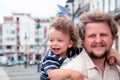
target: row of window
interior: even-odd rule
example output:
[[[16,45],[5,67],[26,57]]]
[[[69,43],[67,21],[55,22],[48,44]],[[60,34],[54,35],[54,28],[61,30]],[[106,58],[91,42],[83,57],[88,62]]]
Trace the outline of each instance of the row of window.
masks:
[[[94,2],[91,6],[91,8],[94,9],[99,9],[104,11],[107,12],[115,10],[115,9],[120,7],[120,1],[118,0],[99,0],[98,2],[94,4]]]

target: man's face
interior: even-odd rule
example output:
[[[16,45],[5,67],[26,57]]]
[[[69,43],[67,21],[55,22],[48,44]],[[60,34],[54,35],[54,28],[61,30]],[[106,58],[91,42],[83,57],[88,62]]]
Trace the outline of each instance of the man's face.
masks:
[[[95,23],[89,23],[86,25],[85,38],[84,36],[83,46],[85,47],[86,51],[90,57],[96,59],[100,59],[105,57],[109,51],[112,45],[113,41],[112,35],[110,30],[108,24],[104,22],[97,22]]]

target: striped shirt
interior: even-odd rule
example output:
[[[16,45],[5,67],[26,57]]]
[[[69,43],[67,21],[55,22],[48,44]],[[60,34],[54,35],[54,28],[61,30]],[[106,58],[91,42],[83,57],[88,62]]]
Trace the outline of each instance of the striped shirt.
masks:
[[[103,75],[101,72],[93,62],[85,51],[86,50],[82,50],[82,52],[76,57],[70,61],[70,62],[60,68],[65,68],[63,69],[68,68],[70,68],[74,70],[78,71],[88,76],[88,79],[83,79],[86,80],[120,80],[120,66],[115,65],[113,66],[108,65],[106,61],[105,66],[105,70]],[[77,66],[74,66],[75,65]]]
[[[72,50],[74,49],[69,49],[67,50],[67,54],[68,58],[64,58],[57,55],[56,55],[49,50],[44,57],[42,61],[40,76],[40,80],[50,80],[47,74],[47,71],[52,69],[56,69],[60,68],[61,65],[63,65],[63,63],[68,63],[66,62],[70,61],[70,59],[76,57],[82,50],[82,48],[75,48],[77,49]],[[69,57],[69,60],[68,59]]]

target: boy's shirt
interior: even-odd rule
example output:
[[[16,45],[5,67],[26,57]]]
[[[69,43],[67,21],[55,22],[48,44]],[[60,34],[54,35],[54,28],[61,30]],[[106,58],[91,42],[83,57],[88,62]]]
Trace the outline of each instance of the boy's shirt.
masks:
[[[49,50],[44,57],[42,61],[41,72],[41,80],[51,80],[48,78],[47,71],[52,69],[56,69],[61,68],[59,67],[65,64],[70,61],[70,60],[78,55],[82,50],[82,48],[77,48],[75,49],[69,48],[67,51],[68,58],[64,58],[54,54],[54,53]]]

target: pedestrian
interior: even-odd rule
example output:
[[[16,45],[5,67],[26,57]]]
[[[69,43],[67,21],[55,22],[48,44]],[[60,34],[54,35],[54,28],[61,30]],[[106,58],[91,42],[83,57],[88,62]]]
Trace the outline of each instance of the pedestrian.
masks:
[[[68,72],[65,72],[64,69],[73,69],[73,72],[69,72],[69,74],[72,73],[70,74],[74,73],[74,69],[76,71],[82,72],[81,73],[88,76],[88,78],[84,78],[80,80],[119,80],[120,80],[120,54],[118,54],[118,52],[112,49],[112,45],[114,41],[118,31],[117,29],[117,25],[112,16],[108,13],[102,12],[103,11],[99,11],[95,10],[97,11],[90,11],[83,13],[80,17],[80,23],[81,23],[79,31],[81,40],[82,40],[82,45],[83,49],[81,53],[80,54],[65,65],[61,67],[61,71],[60,68],[58,71],[56,68],[56,71],[54,69],[54,73],[52,71],[51,76],[50,74],[52,80],[61,80],[62,77],[62,80],[68,78],[67,76]],[[71,79],[74,80],[78,80],[80,79]],[[57,73],[55,74],[54,74],[55,72]],[[73,74],[75,75],[77,74]],[[73,76],[75,77],[77,76]]]
[[[67,18],[64,16],[57,16],[51,23],[48,36],[49,46],[50,49],[48,51],[42,60],[41,71],[40,80],[50,80],[49,75],[50,72],[55,69],[59,69],[60,67],[61,66],[65,64],[70,61],[73,57],[77,56],[81,51],[82,49],[81,47],[77,47],[78,36],[77,32],[76,32],[74,27],[72,21]],[[80,72],[79,75],[81,75]]]

